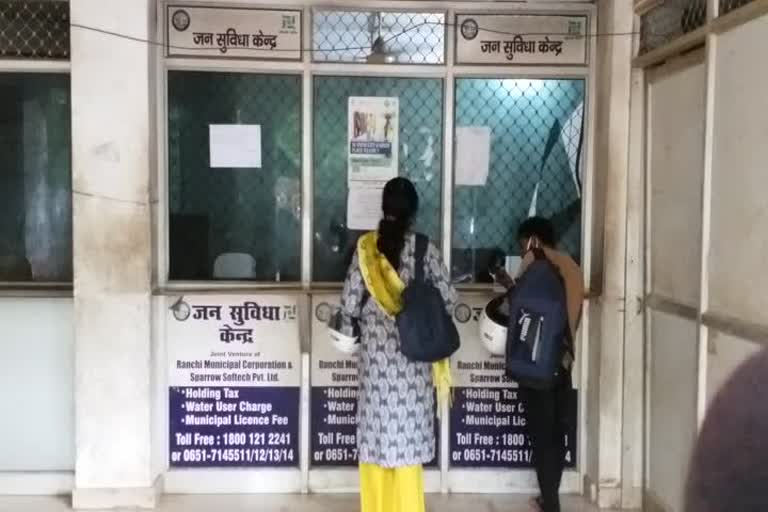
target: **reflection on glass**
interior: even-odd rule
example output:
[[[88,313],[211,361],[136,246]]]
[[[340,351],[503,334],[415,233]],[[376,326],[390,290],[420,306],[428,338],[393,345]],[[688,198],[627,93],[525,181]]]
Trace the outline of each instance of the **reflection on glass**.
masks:
[[[483,127],[491,129],[488,177],[485,182],[471,186],[461,185],[458,179],[454,191],[454,209],[452,271],[454,279],[463,282],[492,282],[488,270],[493,261],[506,255],[519,255],[519,247],[515,240],[517,228],[521,221],[533,214],[553,219],[559,240],[559,246],[579,261],[581,248],[581,199],[583,176],[582,156],[584,89],[584,80],[548,80],[467,78],[456,80],[455,127],[462,127]]]
[[[269,282],[300,280],[301,130],[301,78],[297,76],[191,72],[170,72],[168,82],[169,112],[169,210],[170,280],[207,280],[214,279],[251,280]],[[210,167],[210,125],[259,125],[261,136],[261,167],[231,168]],[[252,147],[253,140],[240,142]]]
[[[399,174],[413,180],[420,195],[420,206],[416,228],[436,242],[440,241],[441,215],[443,100],[443,80],[437,79],[369,78],[365,77],[314,77],[313,176],[314,181],[313,214],[313,282],[335,282],[343,280],[357,240],[361,232],[347,230],[347,134],[348,97],[353,96],[375,96],[398,97],[400,110],[399,131]]]
[[[68,75],[42,74],[0,74],[0,212],[0,282],[65,282],[72,280],[71,136],[70,127],[70,84]]]

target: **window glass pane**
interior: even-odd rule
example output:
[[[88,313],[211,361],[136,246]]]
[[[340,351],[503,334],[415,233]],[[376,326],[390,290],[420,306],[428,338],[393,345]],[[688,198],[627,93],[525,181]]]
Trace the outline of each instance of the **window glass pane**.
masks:
[[[235,279],[265,281],[299,281],[300,275],[301,77],[285,75],[262,75],[235,73],[170,72],[168,77],[169,117],[169,141],[170,280]],[[260,127],[261,167],[256,161],[222,162],[221,165],[244,165],[248,167],[224,168],[210,165],[210,125],[256,125]],[[258,138],[251,128],[236,144],[234,138],[226,138],[224,146],[213,144],[226,159],[234,158],[242,149],[255,146]]]
[[[0,74],[0,209],[0,281],[66,282],[72,280],[72,243],[70,83],[68,75],[40,74]]]
[[[363,77],[314,77],[313,149],[314,209],[313,281],[332,282],[343,280],[357,239],[361,232],[347,230],[347,134],[348,97],[353,96],[399,97],[399,174],[413,180],[420,195],[420,209],[415,227],[436,242],[440,241],[441,215],[443,100],[443,80],[437,79],[371,78]]]
[[[569,253],[578,261],[581,248],[581,217],[582,149],[584,80],[468,79],[456,80],[455,125],[459,127],[490,127],[491,138],[489,174],[484,186],[462,186],[458,167],[454,195],[453,255],[452,270],[454,278],[464,282],[491,282],[488,267],[498,254],[519,255],[516,233],[519,223],[532,214],[552,218],[559,240],[559,247]]]
[[[372,11],[313,10],[313,60],[321,62],[424,64],[444,64],[445,13],[428,13]],[[380,44],[375,43],[380,39]]]

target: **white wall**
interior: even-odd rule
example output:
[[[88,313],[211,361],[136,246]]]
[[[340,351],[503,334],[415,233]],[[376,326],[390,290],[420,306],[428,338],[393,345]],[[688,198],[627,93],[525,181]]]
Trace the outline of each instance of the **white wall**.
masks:
[[[706,81],[706,67],[701,52],[673,61],[648,73],[647,98],[647,144],[649,265],[648,286],[653,296],[671,304],[686,306],[689,313],[698,310],[700,291],[702,204],[704,164]],[[647,492],[660,507],[675,512],[683,510],[683,484],[697,427],[699,341],[698,324],[694,315],[680,316],[685,308],[676,311],[671,312],[650,311],[647,348],[648,369],[647,452]]]
[[[768,38],[768,13],[716,36],[711,62],[715,80],[712,95],[711,229],[707,270],[705,320],[712,318],[718,328],[709,330],[705,397],[710,400],[737,366],[755,352],[768,345],[768,271],[768,200],[766,194],[768,183],[768,99],[765,86],[768,81],[768,63],[762,51]]]
[[[709,334],[707,357],[706,394],[707,404],[711,401],[737,368],[748,359],[765,347],[765,345],[713,330]]]
[[[701,54],[697,54],[694,59],[672,64],[654,72],[648,87],[648,171],[650,175],[650,236],[651,262],[650,269],[651,291],[655,294],[696,307],[699,301],[701,257],[702,197],[704,158],[706,80],[706,68]]]
[[[9,298],[0,298],[0,343],[3,349],[3,356],[0,360],[0,402],[2,409],[0,419],[0,472],[33,471],[72,471],[74,467],[74,397],[73,393],[74,355],[73,307],[71,298]]]
[[[650,362],[649,454],[647,487],[656,499],[669,510],[677,512],[683,510],[683,484],[686,478],[688,464],[697,429],[698,343],[698,327],[696,322],[676,315],[659,312],[651,312],[649,358]]]
[[[718,37],[714,60],[716,79],[714,94],[714,117],[713,121],[711,235],[708,291],[710,312],[731,316],[743,321],[768,326],[768,300],[765,295],[768,288],[768,162],[768,95],[765,90],[768,79],[768,62],[764,52],[768,34],[768,15],[741,26]]]
[[[768,272],[768,203],[765,192],[768,188],[768,95],[764,94],[768,76],[768,62],[762,54],[768,35],[768,16],[752,5],[708,26],[704,49],[684,57],[664,56],[666,64],[646,71],[647,89],[645,140],[647,149],[648,263],[647,290],[650,294],[646,340],[647,378],[646,438],[647,446],[646,496],[648,509],[673,512],[684,510],[684,489],[690,452],[708,404],[738,366],[751,355],[768,346]]]

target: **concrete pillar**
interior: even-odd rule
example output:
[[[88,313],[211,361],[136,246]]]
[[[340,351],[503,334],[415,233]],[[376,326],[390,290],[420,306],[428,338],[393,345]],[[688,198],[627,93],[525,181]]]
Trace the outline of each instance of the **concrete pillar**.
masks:
[[[599,262],[601,291],[593,309],[595,328],[591,333],[592,339],[599,338],[599,347],[591,354],[590,375],[593,401],[588,414],[599,416],[590,423],[591,460],[587,476],[600,508],[621,508],[639,500],[638,482],[632,482],[627,490],[623,477],[628,475],[632,481],[638,472],[625,466],[625,423],[629,423],[633,433],[627,440],[636,441],[636,423],[642,420],[641,414],[628,414],[628,408],[637,413],[642,410],[642,398],[637,379],[636,364],[642,369],[642,351],[626,351],[625,313],[628,308],[636,308],[636,302],[627,298],[627,262],[631,261],[634,274],[637,266],[634,255],[628,259],[627,240],[629,167],[631,66],[633,42],[632,36],[634,16],[632,3],[603,0],[598,3],[599,12],[598,67],[598,102],[596,171],[598,176],[596,199],[600,203],[600,217],[603,222],[601,253],[594,261]],[[625,378],[629,375],[634,393],[626,393]],[[642,465],[642,460],[634,454],[626,462]],[[630,231],[636,237],[637,227],[631,224]],[[636,209],[642,203],[632,200],[631,205]],[[633,224],[638,215],[632,215],[629,219]],[[634,239],[631,249],[636,250],[637,243]],[[632,445],[629,449],[641,449]]]
[[[114,32],[145,40],[154,38],[154,2],[150,0],[71,0],[71,51],[73,180],[74,282],[76,366],[75,387],[76,419],[76,472],[72,506],[79,508],[154,507],[156,499],[155,478],[152,469],[151,403],[151,298],[152,248],[150,196],[152,113],[152,65],[155,49],[145,42],[114,36]]]

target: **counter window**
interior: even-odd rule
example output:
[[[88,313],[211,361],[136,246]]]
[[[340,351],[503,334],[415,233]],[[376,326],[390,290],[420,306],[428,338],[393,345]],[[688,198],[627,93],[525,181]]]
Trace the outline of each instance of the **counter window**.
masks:
[[[0,188],[0,282],[66,282],[72,280],[72,240],[70,79],[68,75],[50,74],[0,74]]]
[[[173,280],[200,280],[223,279],[271,282],[300,280],[301,202],[301,77],[292,75],[261,75],[241,73],[172,72],[168,76],[169,241],[170,259],[169,278]]]
[[[452,271],[454,279],[467,283],[491,282],[488,269],[494,259],[508,255],[519,255],[516,239],[516,230],[521,221],[531,215],[545,216],[553,220],[559,240],[559,246],[579,261],[581,249],[581,201],[583,177],[582,155],[584,96],[584,80],[547,80],[463,78],[456,80],[455,107],[454,205]]]
[[[350,98],[360,98],[360,113],[372,112],[375,119],[378,108],[386,104],[387,99],[397,99],[397,124],[381,120],[378,127],[389,133],[388,137],[394,144],[392,170],[414,181],[420,196],[420,206],[416,228],[428,235],[436,242],[440,241],[443,138],[443,81],[439,79],[371,78],[359,77],[314,77],[313,150],[313,232],[313,281],[318,282],[337,282],[343,280],[357,239],[364,229],[358,229],[365,219],[353,212],[366,213],[377,219],[380,212],[380,198],[362,187],[379,187],[375,182],[355,183],[355,192],[350,194],[348,122]],[[375,165],[390,165],[379,160]],[[369,98],[381,98],[381,105],[377,105],[378,101]],[[355,218],[349,219],[348,210]],[[377,123],[373,118],[369,125]]]

